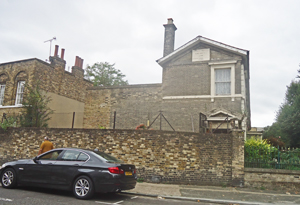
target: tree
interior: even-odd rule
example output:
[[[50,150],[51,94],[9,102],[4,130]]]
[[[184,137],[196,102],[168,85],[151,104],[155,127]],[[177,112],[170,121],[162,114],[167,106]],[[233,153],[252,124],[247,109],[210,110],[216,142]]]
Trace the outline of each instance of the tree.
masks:
[[[128,81],[122,79],[127,76],[121,73],[122,72],[114,67],[115,64],[110,64],[107,62],[101,62],[99,63],[95,63],[94,65],[90,66],[88,65],[85,70],[86,71],[85,78],[93,82],[94,86],[104,86],[123,85],[128,85]]]
[[[296,147],[300,147],[300,82],[298,81],[292,81],[290,85],[286,87],[288,88],[287,89],[285,97],[285,101],[280,107],[278,112],[277,113],[276,120],[279,124],[282,132],[284,132],[287,137],[288,137],[290,142],[290,146]],[[300,73],[299,69],[298,72]]]
[[[264,128],[263,137],[263,139],[268,139],[267,141],[275,146],[273,142],[274,142],[276,138],[277,141],[281,141],[285,144],[289,144],[289,139],[285,132],[282,131],[281,126],[278,122],[274,122],[271,126],[268,126]]]
[[[24,96],[22,104],[23,104],[24,110],[20,116],[20,121],[21,127],[48,127],[48,122],[51,118],[50,115],[54,112],[48,107],[48,103],[52,100],[44,94],[42,92],[39,85],[41,83],[37,82],[36,86],[31,87],[26,84],[25,87],[27,89],[27,93]]]
[[[269,141],[273,140],[280,141],[284,142],[287,146],[294,147],[300,147],[300,80],[293,80],[289,86],[287,86],[287,90],[285,94],[285,99],[283,104],[279,108],[276,114],[276,122],[272,124],[272,126],[265,127],[265,131],[263,135],[264,139],[270,139]],[[296,78],[300,79],[300,70],[298,70],[298,74]]]
[[[265,128],[264,138],[269,139],[274,138],[282,140],[286,145],[293,147],[300,147],[300,84],[299,80],[293,80],[289,86],[287,86],[287,90],[285,94],[285,99],[283,104],[279,108],[276,115],[276,122],[269,126]],[[300,78],[299,74],[296,78]],[[300,70],[297,71],[300,73]]]

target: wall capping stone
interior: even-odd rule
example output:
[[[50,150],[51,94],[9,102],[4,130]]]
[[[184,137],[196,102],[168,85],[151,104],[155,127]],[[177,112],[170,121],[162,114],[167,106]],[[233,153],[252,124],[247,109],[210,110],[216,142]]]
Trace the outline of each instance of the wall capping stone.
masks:
[[[296,174],[300,175],[300,170],[293,170],[277,169],[272,169],[256,168],[246,168],[245,167],[244,172],[261,173],[267,173],[272,174],[276,173],[281,174],[285,174],[289,175],[292,174]]]
[[[114,86],[100,86],[88,87],[87,90],[93,90],[110,89],[115,89],[132,88],[138,88],[155,87],[160,87],[162,86],[161,82],[160,84],[136,84],[130,85]]]

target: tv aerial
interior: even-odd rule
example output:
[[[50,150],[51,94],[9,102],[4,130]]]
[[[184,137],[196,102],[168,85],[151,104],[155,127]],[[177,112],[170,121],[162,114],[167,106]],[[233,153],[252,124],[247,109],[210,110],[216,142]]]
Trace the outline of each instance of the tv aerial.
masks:
[[[51,56],[51,51],[52,41],[57,39],[55,38],[57,37],[53,37],[52,39],[44,41],[44,43],[49,42],[50,42],[50,51],[49,56]]]

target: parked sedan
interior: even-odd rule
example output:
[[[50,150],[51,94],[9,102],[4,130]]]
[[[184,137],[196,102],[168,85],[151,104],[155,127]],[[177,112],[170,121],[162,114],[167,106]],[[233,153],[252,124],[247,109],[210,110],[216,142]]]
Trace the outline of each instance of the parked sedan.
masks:
[[[42,154],[32,159],[14,161],[3,164],[0,170],[1,183],[3,188],[13,188],[19,185],[28,185],[68,190],[72,190],[76,198],[81,199],[86,199],[92,197],[95,192],[118,192],[125,190],[133,189],[136,184],[136,170],[134,165],[126,164],[110,155],[103,152],[72,148],[57,148]]]

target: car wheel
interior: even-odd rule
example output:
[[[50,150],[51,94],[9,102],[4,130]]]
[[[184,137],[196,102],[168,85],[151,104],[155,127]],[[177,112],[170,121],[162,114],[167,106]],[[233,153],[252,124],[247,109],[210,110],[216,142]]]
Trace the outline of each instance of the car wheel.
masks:
[[[4,170],[1,176],[1,183],[3,188],[12,188],[16,187],[17,183],[16,173],[13,168],[8,168]]]
[[[74,181],[73,188],[73,194],[74,194],[76,198],[81,199],[87,199],[92,197],[94,193],[94,190],[92,181],[89,177],[85,176],[80,176]]]

